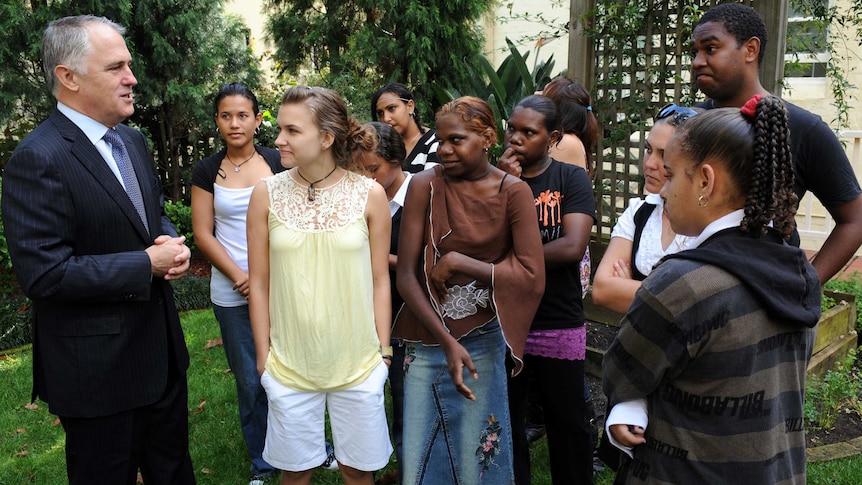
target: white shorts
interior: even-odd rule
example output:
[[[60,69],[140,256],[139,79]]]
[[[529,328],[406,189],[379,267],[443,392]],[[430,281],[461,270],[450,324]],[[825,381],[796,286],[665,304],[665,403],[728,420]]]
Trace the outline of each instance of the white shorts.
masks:
[[[374,471],[384,468],[388,463],[392,452],[384,404],[384,385],[388,375],[388,368],[382,360],[365,381],[349,389],[326,392],[305,392],[292,389],[281,384],[267,372],[262,373],[261,382],[266,392],[269,404],[266,438],[263,453],[264,460],[278,469],[297,472],[312,469],[322,464],[327,456],[325,448],[325,411],[328,409],[336,459],[340,463],[362,471]]]

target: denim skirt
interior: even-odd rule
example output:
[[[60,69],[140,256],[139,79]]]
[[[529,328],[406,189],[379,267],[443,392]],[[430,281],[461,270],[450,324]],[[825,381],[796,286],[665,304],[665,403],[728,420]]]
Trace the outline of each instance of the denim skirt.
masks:
[[[507,485],[514,481],[511,430],[507,395],[506,346],[499,323],[495,319],[460,339],[459,343],[468,351],[480,377],[476,381],[464,369],[464,382],[472,391],[477,400],[471,401],[457,391],[450,377],[445,353],[441,347],[408,342],[405,352],[404,375],[403,463],[398,465],[403,472],[403,485],[431,485],[448,484],[467,485],[480,484]]]

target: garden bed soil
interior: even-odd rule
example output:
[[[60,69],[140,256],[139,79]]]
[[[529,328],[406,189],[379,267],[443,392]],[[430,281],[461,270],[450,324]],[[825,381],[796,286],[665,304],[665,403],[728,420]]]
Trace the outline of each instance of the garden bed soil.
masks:
[[[829,430],[806,430],[807,447],[813,447],[844,442],[862,436],[862,418],[854,412],[840,412],[836,419],[834,427]]]
[[[189,274],[192,275],[202,277],[207,277],[211,276],[211,265],[209,261],[202,255],[193,253],[190,261],[190,265]]]
[[[862,417],[850,410],[838,414],[834,427],[828,430],[818,429],[806,429],[807,447],[814,447],[844,442],[862,436]],[[587,321],[587,346],[604,351],[608,349],[616,334],[617,327],[600,323]],[[597,415],[597,419],[600,429],[604,429],[604,416],[606,404],[606,399],[601,387],[601,377],[587,375],[588,380]]]

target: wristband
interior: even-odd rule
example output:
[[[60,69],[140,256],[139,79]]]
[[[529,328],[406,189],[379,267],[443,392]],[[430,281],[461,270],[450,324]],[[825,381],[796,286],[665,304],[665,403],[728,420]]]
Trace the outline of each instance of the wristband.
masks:
[[[384,358],[389,357],[390,359],[394,355],[393,348],[392,346],[381,346],[380,349],[381,354]]]

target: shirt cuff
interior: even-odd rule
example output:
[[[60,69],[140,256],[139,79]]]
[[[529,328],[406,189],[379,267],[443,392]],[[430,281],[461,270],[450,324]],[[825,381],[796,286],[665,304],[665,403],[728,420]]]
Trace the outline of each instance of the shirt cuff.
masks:
[[[647,405],[645,398],[620,403],[612,407],[605,424],[605,431],[611,444],[623,451],[630,457],[633,458],[632,448],[621,444],[615,440],[613,436],[609,431],[610,425],[622,424],[639,426],[646,430],[648,422]]]

